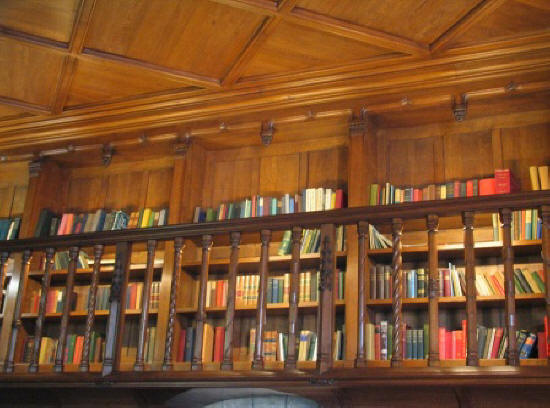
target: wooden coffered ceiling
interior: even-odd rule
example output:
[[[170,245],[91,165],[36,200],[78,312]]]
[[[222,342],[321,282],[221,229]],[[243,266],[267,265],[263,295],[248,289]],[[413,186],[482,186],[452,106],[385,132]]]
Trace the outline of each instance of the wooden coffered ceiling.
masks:
[[[15,154],[70,144],[103,142],[114,134],[169,129],[178,131],[211,126],[225,129],[225,123],[268,120],[295,115],[316,116],[311,112],[339,112],[343,118],[363,107],[374,114],[412,108],[446,107],[448,116],[453,102],[463,97],[502,100],[518,94],[535,94],[544,107],[550,87],[550,1],[542,0],[126,0],[0,0],[0,154]]]

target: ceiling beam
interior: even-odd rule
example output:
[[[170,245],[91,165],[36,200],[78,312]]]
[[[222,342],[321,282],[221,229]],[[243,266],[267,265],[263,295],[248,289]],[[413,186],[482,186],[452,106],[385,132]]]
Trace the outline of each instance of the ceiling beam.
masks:
[[[67,100],[78,61],[78,59],[71,55],[66,55],[59,77],[57,87],[51,107],[51,113],[55,115],[62,113]]]
[[[541,9],[541,10],[550,11],[550,2],[547,0],[514,0],[516,1],[524,4],[529,6]]]
[[[66,51],[68,48],[68,44],[63,42],[52,40],[48,38],[43,37],[25,33],[17,30],[14,30],[4,26],[0,26],[0,36],[3,37],[13,39],[21,42],[33,44],[37,45],[58,51]]]
[[[8,106],[17,108],[25,110],[31,112],[42,114],[49,114],[51,109],[47,106],[30,103],[21,100],[3,96],[0,96],[0,103]]]
[[[69,45],[69,51],[74,54],[78,54],[82,52],[89,27],[92,19],[93,11],[95,7],[96,0],[82,0],[80,4],[74,24]]]
[[[443,51],[451,42],[453,40],[468,30],[475,24],[495,10],[505,3],[508,0],[483,0],[474,7],[464,16],[460,19],[437,39],[431,44],[430,49],[432,52]]]

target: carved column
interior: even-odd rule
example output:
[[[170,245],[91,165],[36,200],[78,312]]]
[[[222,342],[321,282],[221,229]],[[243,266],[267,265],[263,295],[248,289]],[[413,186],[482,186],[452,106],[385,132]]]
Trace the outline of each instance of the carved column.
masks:
[[[233,370],[233,342],[234,322],[236,290],[236,282],[238,270],[240,236],[240,232],[232,232],[230,235],[231,248],[230,261],[228,275],[228,289],[225,325],[224,354],[221,366],[222,370]]]
[[[38,372],[38,366],[41,340],[46,311],[47,294],[50,286],[51,276],[51,271],[55,249],[53,248],[47,248],[46,251],[44,274],[42,278],[41,289],[41,293],[39,305],[38,317],[35,324],[34,340],[32,353],[28,370],[30,373],[34,373]]]
[[[57,345],[55,363],[53,368],[54,372],[62,372],[64,367],[64,363],[65,349],[67,337],[69,320],[73,297],[74,279],[77,267],[78,260],[79,248],[75,246],[69,248],[69,262],[67,274],[67,278],[65,288],[65,297],[63,303],[63,307],[60,328],[60,333]]]
[[[543,271],[546,283],[545,287],[546,313],[546,319],[550,325],[550,205],[540,207],[539,213],[542,220],[542,251]],[[547,345],[549,340],[547,336]],[[547,356],[550,360],[550,355]],[[548,333],[546,335],[550,337]]]
[[[391,367],[401,367],[403,358],[402,339],[403,332],[402,331],[402,244],[401,240],[403,225],[402,219],[395,217],[392,221],[392,283],[393,287],[392,302],[393,333],[392,344],[393,349],[391,363]]]
[[[7,263],[9,256],[9,252],[4,251],[0,253],[0,306],[2,306],[3,294],[4,285],[7,272]],[[0,313],[2,313],[2,310],[0,310]]]
[[[122,342],[122,334],[124,331],[124,316],[123,312],[125,307],[128,273],[130,267],[131,249],[131,244],[127,242],[121,242],[116,245],[115,266],[113,274],[109,300],[110,304],[109,309],[109,315],[106,330],[105,349],[102,372],[103,376],[111,374],[115,368],[118,368],[120,361],[120,346]]]
[[[94,246],[94,265],[91,278],[91,282],[89,290],[87,311],[87,315],[83,346],[82,357],[79,369],[81,372],[85,372],[89,371],[89,367],[90,339],[94,323],[96,303],[97,289],[102,256],[104,247],[101,243]]]
[[[357,228],[358,234],[358,303],[357,307],[358,313],[357,329],[358,327],[357,344],[357,356],[355,362],[355,367],[366,367],[365,339],[366,311],[366,236],[368,232],[368,222],[360,221]]]
[[[512,244],[511,229],[511,223],[512,213],[510,209],[503,209],[499,212],[503,230],[503,239],[502,256],[504,267],[505,305],[506,326],[508,334],[508,345],[507,364],[513,366],[519,366],[519,357],[516,340],[516,327],[515,304],[515,289],[513,269],[514,267],[514,256]]]
[[[28,274],[30,266],[31,251],[26,249],[23,253],[16,300],[13,317],[12,330],[9,338],[7,354],[4,365],[4,369],[6,373],[13,373],[14,369],[14,363],[15,351],[19,330],[22,324],[21,319],[21,312],[24,293],[26,286]]]
[[[196,317],[196,329],[194,350],[191,367],[192,371],[202,370],[203,331],[206,318],[206,296],[209,268],[210,251],[212,244],[212,235],[204,235],[202,238],[202,260],[200,276],[200,283],[199,302]]]
[[[439,325],[439,309],[438,305],[439,297],[439,279],[437,238],[438,224],[438,216],[433,214],[427,215],[428,241],[428,261],[429,271],[428,288],[429,314],[429,345],[428,366],[440,366],[439,353],[438,331]]]
[[[292,230],[292,256],[290,268],[289,308],[289,329],[287,349],[287,354],[285,362],[285,370],[294,370],[296,367],[296,338],[297,334],[296,329],[297,326],[298,312],[300,270],[300,247],[302,235],[302,227],[294,227]]]
[[[478,352],[477,329],[477,320],[476,289],[475,282],[476,278],[475,267],[474,238],[473,228],[474,216],[474,212],[463,212],[462,217],[464,228],[465,271],[466,289],[467,334],[467,349],[466,364],[469,366],[479,366]]]
[[[142,290],[142,304],[139,329],[138,334],[138,344],[135,364],[134,365],[134,371],[143,371],[144,369],[145,348],[146,344],[149,315],[149,311],[150,297],[154,271],[154,261],[156,249],[156,240],[147,240],[147,266],[145,279]]]
[[[252,368],[258,370],[263,369],[263,334],[265,327],[267,300],[268,263],[269,259],[269,246],[271,238],[271,230],[262,230],[260,234],[261,242],[260,268],[259,271],[260,279],[256,317],[255,350]]]
[[[172,351],[174,339],[174,332],[176,309],[177,294],[179,289],[179,285],[181,268],[181,262],[182,250],[184,246],[182,237],[177,237],[174,241],[174,264],[172,273],[170,293],[169,318],[168,317],[165,345],[164,359],[162,368],[164,372],[173,369],[173,353]]]

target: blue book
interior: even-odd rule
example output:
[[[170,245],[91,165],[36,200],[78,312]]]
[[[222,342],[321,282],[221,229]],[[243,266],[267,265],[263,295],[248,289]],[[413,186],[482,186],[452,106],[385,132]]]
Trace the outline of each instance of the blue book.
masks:
[[[532,353],[535,344],[537,340],[537,336],[533,333],[529,333],[527,336],[520,349],[520,359],[526,359],[530,357]]]
[[[193,349],[194,335],[195,329],[194,327],[188,327],[186,330],[186,339],[184,355],[184,361],[192,361]]]
[[[537,231],[536,235],[537,239],[541,239],[542,237],[542,220],[539,218],[537,218]]]
[[[412,292],[414,298],[418,297],[417,294],[417,272],[416,270],[412,270],[411,272],[412,278],[411,276]]]
[[[272,303],[278,303],[279,282],[278,279],[273,278],[272,281],[272,293],[271,295]]]
[[[295,204],[294,199],[295,198],[291,197],[289,199],[289,213],[293,213],[296,211],[294,210]]]

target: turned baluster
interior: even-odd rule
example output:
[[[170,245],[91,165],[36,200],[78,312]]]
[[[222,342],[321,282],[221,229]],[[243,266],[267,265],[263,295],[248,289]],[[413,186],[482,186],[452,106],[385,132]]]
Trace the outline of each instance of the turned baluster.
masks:
[[[212,244],[212,235],[204,235],[202,238],[202,260],[200,276],[200,283],[199,302],[196,317],[196,329],[194,351],[191,367],[192,371],[202,370],[203,364],[202,358],[203,346],[203,335],[204,325],[206,318],[206,296],[209,268],[210,251]]]
[[[78,261],[79,248],[75,246],[69,248],[69,262],[67,274],[67,279],[65,289],[65,295],[62,312],[60,327],[60,333],[57,346],[56,353],[55,363],[53,368],[54,372],[62,372],[64,367],[65,348],[67,339],[68,326],[73,297],[74,279]]]
[[[4,369],[6,373],[13,373],[14,369],[14,361],[16,344],[19,330],[22,324],[21,319],[21,313],[24,291],[26,287],[27,279],[30,266],[31,251],[26,249],[23,253],[17,293],[12,323],[12,328],[8,342],[7,353],[4,365]]]
[[[94,246],[94,265],[91,278],[91,282],[88,295],[87,316],[84,337],[82,357],[79,367],[80,372],[85,372],[89,371],[90,347],[90,340],[94,322],[96,303],[96,298],[100,267],[104,247],[101,243]]]
[[[357,325],[358,329],[357,342],[357,356],[355,362],[355,367],[366,367],[365,336],[366,314],[366,236],[368,232],[368,225],[365,221],[360,221],[357,228],[358,234],[358,302],[357,306],[358,312],[358,318]]]
[[[143,371],[144,369],[145,348],[147,339],[147,335],[149,316],[149,307],[151,290],[154,270],[154,262],[156,246],[156,240],[147,240],[147,263],[145,280],[142,289],[142,303],[139,328],[138,333],[138,344],[135,364],[134,365],[134,371]]]
[[[467,334],[467,347],[466,364],[469,366],[479,366],[477,332],[477,320],[476,289],[475,282],[476,278],[475,267],[474,238],[473,230],[474,216],[474,212],[463,212],[462,217],[464,228],[465,271],[466,289]]]
[[[502,256],[504,267],[505,303],[505,308],[506,324],[508,339],[508,345],[507,364],[513,366],[519,366],[519,354],[517,349],[516,334],[515,300],[514,265],[514,256],[512,244],[511,227],[512,211],[509,209],[502,209],[500,212],[500,219],[503,231],[503,239]]]
[[[292,232],[292,246],[290,272],[289,305],[289,328],[287,348],[287,354],[285,362],[285,370],[292,370],[296,369],[296,344],[297,328],[298,310],[299,294],[300,268],[300,247],[302,235],[302,227],[293,227]]]
[[[438,216],[433,214],[427,215],[428,241],[428,264],[429,268],[428,277],[428,282],[429,320],[429,345],[428,366],[440,366],[439,355],[439,340],[438,336],[439,316],[439,310],[438,306],[439,296],[439,281],[438,258],[437,238],[438,224]]]
[[[3,298],[3,292],[7,270],[7,262],[9,257],[9,253],[7,252],[1,252],[0,255],[0,306],[3,306],[2,302]],[[2,313],[2,310],[0,310],[0,313]]]
[[[46,251],[44,273],[41,284],[41,291],[38,315],[35,325],[35,330],[34,339],[30,363],[28,369],[29,373],[34,373],[38,372],[38,367],[41,341],[43,328],[46,312],[47,294],[49,290],[51,279],[51,271],[55,249],[53,248],[47,248]]]
[[[228,289],[226,314],[225,323],[225,337],[224,344],[223,361],[221,367],[222,370],[231,370],[233,367],[233,343],[234,321],[235,308],[236,286],[236,281],[238,270],[239,255],[240,233],[238,232],[232,232],[230,235],[231,248],[230,261],[228,275]]]
[[[174,332],[176,309],[177,294],[179,289],[179,285],[181,268],[181,259],[183,246],[183,238],[177,237],[174,241],[174,265],[172,273],[170,293],[169,318],[168,319],[165,346],[164,359],[162,369],[167,372],[173,368],[173,353],[172,351],[174,339]]]
[[[258,370],[263,368],[263,334],[265,326],[266,312],[268,270],[269,252],[269,247],[271,236],[271,230],[261,230],[261,249],[259,273],[260,277],[258,299],[257,305],[256,322],[255,345],[255,350],[252,368]]]
[[[393,324],[392,349],[391,367],[398,367],[402,365],[403,356],[402,339],[403,332],[402,331],[402,244],[401,240],[403,225],[403,220],[395,217],[392,221],[392,287],[393,291],[392,298],[392,316]]]
[[[542,250],[543,272],[545,280],[546,319],[550,325],[550,206],[542,206],[539,211],[539,214],[542,220]],[[550,360],[550,353],[548,357]],[[548,341],[548,336],[547,339],[547,345]]]
[[[319,296],[317,327],[318,344],[317,367],[320,373],[326,372],[332,368],[333,364],[333,336],[335,323],[334,292],[334,272],[336,264],[335,259],[336,245],[335,232],[336,232],[334,224],[323,224],[321,227],[321,251],[320,255],[321,261],[320,269]]]

